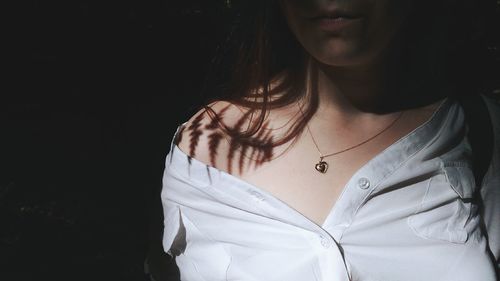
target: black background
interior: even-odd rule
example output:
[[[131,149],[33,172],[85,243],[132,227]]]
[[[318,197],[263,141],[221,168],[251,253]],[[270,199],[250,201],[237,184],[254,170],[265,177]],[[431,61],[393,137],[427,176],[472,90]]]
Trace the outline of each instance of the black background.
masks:
[[[234,15],[227,1],[153,1],[149,0],[101,1],[41,1],[29,0],[6,9],[8,26],[3,41],[9,48],[2,68],[6,69],[0,113],[0,280],[145,280],[144,262],[147,257],[159,280],[176,280],[176,269],[163,253],[160,245],[162,216],[159,196],[164,159],[177,123],[185,121],[200,91],[206,71],[217,45],[225,35]]]
[[[6,20],[3,45],[11,48],[4,54],[3,67],[6,71],[0,113],[0,280],[146,280],[143,263],[147,259],[158,280],[177,280],[177,270],[161,251],[161,230],[162,216],[159,196],[164,159],[176,126],[187,118],[192,110],[218,43],[223,39],[234,17],[230,1],[158,1],[148,0],[100,1],[94,0],[53,1],[29,0],[4,9]]]

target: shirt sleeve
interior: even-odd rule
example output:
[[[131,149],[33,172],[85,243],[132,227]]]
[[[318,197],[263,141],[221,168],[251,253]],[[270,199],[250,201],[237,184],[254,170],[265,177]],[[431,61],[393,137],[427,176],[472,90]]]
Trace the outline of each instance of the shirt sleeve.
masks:
[[[485,101],[489,108],[494,134],[494,141],[493,156],[487,173],[485,176],[481,190],[481,197],[484,208],[483,218],[488,238],[489,247],[495,259],[497,267],[497,272],[500,272],[500,104],[496,101],[490,98],[486,98]]]
[[[484,211],[483,216],[486,229],[488,237],[489,246],[491,251],[495,258],[497,267],[497,271],[500,271],[500,181],[497,176],[495,179],[490,180],[487,184],[483,185],[481,192],[484,207]]]

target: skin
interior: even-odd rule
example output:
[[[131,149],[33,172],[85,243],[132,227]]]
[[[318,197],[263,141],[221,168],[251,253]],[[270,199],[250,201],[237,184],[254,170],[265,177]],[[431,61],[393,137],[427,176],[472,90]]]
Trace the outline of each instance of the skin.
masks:
[[[384,91],[386,78],[386,66],[388,54],[396,48],[394,43],[398,33],[411,9],[411,0],[342,0],[338,1],[316,0],[282,0],[280,3],[287,20],[290,29],[304,49],[313,59],[314,65],[318,70],[319,80],[319,90],[322,100],[321,105],[347,111],[353,111],[352,105],[373,110],[370,106],[377,95]],[[334,8],[339,9],[357,18],[344,29],[337,32],[326,32],[319,27],[318,22],[310,19]]]
[[[317,60],[322,63],[333,67],[354,69],[373,64],[379,60],[402,25],[411,8],[410,0],[351,0],[347,1],[303,0],[280,1],[288,22],[289,27],[306,51]],[[310,18],[326,13],[334,8],[360,19],[353,24],[337,32],[326,32],[320,29]]]
[[[313,167],[318,161],[318,153],[310,135],[313,135],[322,152],[326,154],[350,147],[378,133],[394,121],[401,113],[397,110],[379,113],[374,102],[381,96],[390,77],[386,70],[388,55],[397,49],[397,33],[404,23],[405,15],[411,11],[409,0],[351,0],[337,1],[315,0],[282,0],[281,5],[291,30],[311,59],[310,72],[317,72],[317,86],[320,104],[318,110],[308,124],[312,134],[304,133],[298,136],[290,148],[277,147],[275,153],[280,157],[268,159],[266,151],[256,151],[255,155],[263,155],[264,159],[256,161],[241,157],[225,138],[217,142],[217,147],[213,148],[215,130],[210,128],[210,119],[194,116],[188,123],[196,125],[191,128],[205,128],[199,133],[189,127],[182,134],[187,141],[179,141],[178,145],[181,150],[188,151],[199,160],[234,175],[251,184],[270,193],[320,226],[337,200],[346,184],[355,172],[376,155],[429,119],[439,103],[435,103],[424,107],[406,110],[401,118],[388,130],[376,138],[356,148],[327,159],[330,166],[328,173],[320,174]],[[359,20],[336,32],[326,32],[308,19],[328,9],[329,5],[337,6],[359,16]],[[285,133],[288,128],[283,125],[299,111],[297,105],[293,103],[290,107],[270,110],[265,128],[273,128],[272,134]],[[232,105],[219,102],[212,107],[217,112],[224,111],[225,121],[230,127],[242,119],[242,112]]]

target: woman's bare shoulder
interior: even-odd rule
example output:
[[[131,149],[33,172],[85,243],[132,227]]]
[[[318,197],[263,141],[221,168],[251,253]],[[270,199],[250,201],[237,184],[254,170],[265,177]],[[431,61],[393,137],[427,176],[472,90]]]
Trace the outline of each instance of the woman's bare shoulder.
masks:
[[[226,170],[227,160],[223,157],[229,149],[229,137],[218,124],[219,120],[229,127],[233,126],[244,117],[244,110],[236,105],[226,101],[217,101],[210,104],[193,115],[182,127],[176,140],[176,145],[185,153],[191,157],[196,159],[206,164],[222,170]]]

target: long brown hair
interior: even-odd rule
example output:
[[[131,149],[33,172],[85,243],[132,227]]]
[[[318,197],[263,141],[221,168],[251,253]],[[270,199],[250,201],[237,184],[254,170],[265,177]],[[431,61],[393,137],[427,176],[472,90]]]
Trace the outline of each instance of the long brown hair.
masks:
[[[318,98],[313,87],[301,116],[292,122],[291,130],[280,139],[275,139],[271,142],[259,140],[258,135],[265,121],[266,112],[274,108],[284,107],[297,101],[304,97],[306,85],[306,67],[307,55],[288,28],[286,21],[277,0],[242,0],[233,2],[233,8],[236,12],[236,19],[227,39],[221,46],[207,78],[203,93],[205,98],[202,105],[215,123],[229,135],[232,142],[255,147],[274,146],[286,143],[299,135],[318,108]],[[432,2],[430,10],[425,1],[415,1],[412,13],[398,36],[398,49],[388,66],[397,77],[389,92],[398,93],[404,92],[406,99],[400,107],[410,107],[429,100],[421,97],[451,96],[467,92],[471,93],[486,92],[478,87],[488,77],[477,68],[483,68],[490,58],[484,56],[488,38],[485,27],[491,24],[492,15],[485,12],[495,10],[496,6],[493,0],[444,0]],[[207,105],[216,100],[221,100],[245,107],[248,111],[243,118],[249,118],[251,126],[244,130],[239,127],[228,127],[219,115]],[[490,74],[493,69],[487,68]]]

